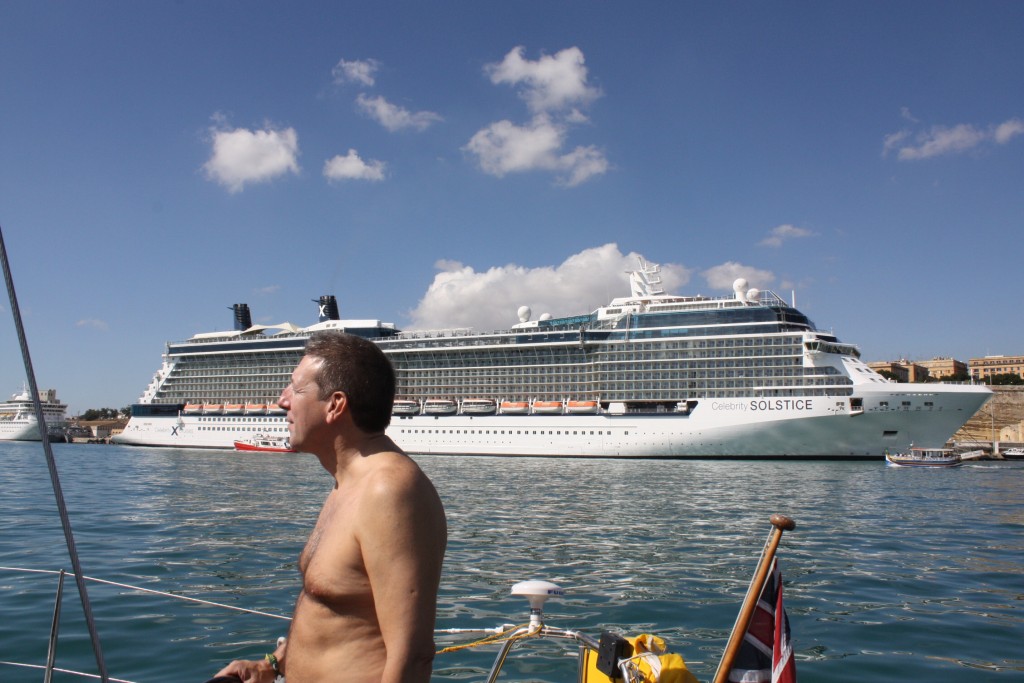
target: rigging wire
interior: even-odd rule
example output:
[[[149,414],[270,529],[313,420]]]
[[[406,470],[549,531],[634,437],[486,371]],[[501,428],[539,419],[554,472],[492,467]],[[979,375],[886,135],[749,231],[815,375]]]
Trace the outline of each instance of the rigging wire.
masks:
[[[102,683],[108,683],[109,679],[90,603],[64,498],[62,491],[43,412],[31,360],[4,241],[2,227],[0,227],[0,259],[3,269],[5,282],[11,305],[11,312],[14,319],[34,409],[51,481],[72,565],[81,602],[100,676]]]

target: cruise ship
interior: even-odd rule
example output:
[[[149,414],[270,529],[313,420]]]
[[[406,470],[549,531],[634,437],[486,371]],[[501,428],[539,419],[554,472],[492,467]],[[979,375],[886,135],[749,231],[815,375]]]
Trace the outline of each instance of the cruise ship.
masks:
[[[305,328],[293,324],[253,325],[247,304],[234,304],[234,330],[198,334],[184,341],[168,343],[161,365],[115,441],[122,444],[230,449],[237,439],[288,433],[283,411],[275,403],[311,334],[320,330],[341,330],[371,339],[383,349],[396,369],[398,388],[389,435],[409,454],[668,458],[701,457],[881,458],[886,450],[914,445],[940,447],[992,396],[984,386],[949,384],[900,384],[885,379],[862,362],[857,348],[816,327],[809,318],[771,291],[760,291],[739,278],[730,297],[680,296],[665,293],[658,265],[642,261],[629,276],[630,294],[588,313],[566,317],[533,316],[525,305],[509,328],[484,333],[465,329],[405,332],[378,320],[341,320],[334,296],[319,297],[319,321]]]
[[[0,404],[0,440],[41,441],[41,435],[31,394],[26,387],[20,392],[15,394],[6,402]],[[39,397],[50,441],[63,441],[66,425],[66,413],[67,405],[59,401],[55,389],[39,390]]]

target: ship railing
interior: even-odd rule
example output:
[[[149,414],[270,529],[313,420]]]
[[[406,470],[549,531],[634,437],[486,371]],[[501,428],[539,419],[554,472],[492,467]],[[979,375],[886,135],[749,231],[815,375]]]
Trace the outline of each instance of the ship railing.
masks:
[[[490,629],[465,629],[459,628],[435,630],[435,635],[484,634],[473,641],[442,648],[437,655],[488,645],[500,645],[486,679],[487,683],[496,681],[512,648],[525,642],[546,639],[569,641],[577,646],[578,681],[587,682],[587,673],[594,665],[606,678],[621,679],[626,683],[641,683],[647,679],[639,665],[644,656],[634,656],[629,642],[619,635],[604,630],[597,639],[579,630],[549,626],[545,623],[543,608],[548,598],[565,594],[558,585],[545,581],[521,581],[512,587],[511,594],[527,599],[530,607],[529,622],[520,625],[506,624]],[[795,529],[795,522],[786,516],[777,514],[770,517],[772,529],[761,552],[750,584],[715,674],[714,683],[723,683],[732,669],[732,664],[746,635],[754,610],[774,564],[774,557],[784,531]],[[8,661],[0,656],[0,667],[11,667],[44,672],[43,681],[50,682],[54,673],[91,679],[101,678],[95,674],[55,667],[65,577],[74,575],[64,570],[46,570],[17,567],[0,566],[0,572],[56,576],[54,608],[45,664]],[[232,611],[290,622],[291,617],[120,582],[82,576],[83,581],[103,584],[140,593],[205,605]],[[107,680],[123,683],[135,683],[129,680],[106,676]]]
[[[580,630],[550,626],[543,621],[543,602],[553,595],[561,595],[562,591],[557,585],[542,581],[525,581],[513,586],[512,594],[526,597],[531,605],[529,622],[518,625],[506,623],[493,628],[459,628],[437,629],[434,635],[440,638],[450,637],[481,636],[470,642],[442,648],[437,654],[450,653],[477,647],[499,645],[498,650],[486,679],[487,683],[496,681],[511,650],[528,642],[542,639],[566,641],[577,646],[578,670],[582,673],[587,665],[587,656],[607,658],[611,647],[621,650],[623,639],[604,632],[599,640]],[[19,567],[0,566],[0,571],[53,576],[56,580],[53,615],[45,663],[9,661],[0,656],[0,667],[42,672],[43,681],[51,681],[54,674],[87,679],[98,679],[96,674],[56,665],[61,609],[65,580],[75,575],[64,570],[48,570]],[[86,581],[144,594],[209,606],[231,611],[291,622],[291,617],[144,587],[127,583],[85,576]],[[636,665],[636,657],[610,658],[614,665],[615,678],[620,678],[626,683],[643,683],[643,675]],[[117,683],[136,683],[129,679],[108,676],[108,680]]]

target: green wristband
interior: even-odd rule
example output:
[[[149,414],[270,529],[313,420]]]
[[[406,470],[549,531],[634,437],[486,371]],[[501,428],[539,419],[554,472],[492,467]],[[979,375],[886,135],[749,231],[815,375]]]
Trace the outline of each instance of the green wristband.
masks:
[[[280,664],[278,659],[275,654],[273,653],[265,655],[265,659],[270,665],[276,676],[281,676]]]

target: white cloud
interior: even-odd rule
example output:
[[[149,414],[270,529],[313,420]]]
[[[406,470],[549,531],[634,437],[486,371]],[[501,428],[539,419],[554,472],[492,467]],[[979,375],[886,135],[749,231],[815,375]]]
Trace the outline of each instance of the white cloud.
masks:
[[[577,46],[561,50],[553,56],[543,55],[534,62],[523,58],[524,48],[519,46],[510,51],[500,63],[485,67],[493,83],[521,86],[520,95],[534,113],[560,110],[588,104],[601,95],[600,89],[587,85],[587,72],[583,52]]]
[[[262,287],[256,288],[253,290],[254,294],[259,295],[267,295],[275,293],[280,290],[280,285],[269,285]]]
[[[452,261],[439,261],[436,265],[440,271],[415,310],[411,311],[412,329],[428,329],[470,327],[480,330],[505,329],[518,322],[517,311],[523,305],[530,306],[534,320],[544,313],[559,316],[587,313],[617,297],[628,296],[630,292],[628,273],[637,268],[637,254],[623,255],[615,243],[585,250],[568,258],[561,265],[530,268],[511,264],[478,272],[471,267]],[[689,280],[690,270],[680,265],[662,265],[663,285],[667,292],[683,285]]]
[[[388,130],[393,132],[405,129],[414,129],[422,132],[432,124],[443,120],[441,116],[430,111],[411,112],[397,105],[390,103],[383,96],[371,97],[361,93],[357,98],[357,103],[364,112]]]
[[[937,125],[916,134],[905,130],[885,136],[883,143],[883,157],[896,150],[897,159],[904,161],[911,161],[967,152],[988,143],[1007,144],[1015,137],[1024,133],[1024,120],[1015,118],[982,129],[971,124],[960,124],[950,127]],[[913,142],[907,142],[912,138]]]
[[[381,161],[376,160],[364,161],[358,154],[355,149],[350,149],[345,156],[337,155],[324,163],[323,175],[330,180],[363,180],[380,181],[384,180],[386,165]]]
[[[610,166],[604,152],[594,145],[580,146],[565,152],[566,140],[570,126],[587,122],[588,118],[580,109],[601,95],[600,90],[588,85],[583,53],[576,47],[564,49],[553,56],[542,56],[534,62],[523,58],[524,47],[516,47],[507,54],[502,62],[484,67],[493,83],[520,86],[520,95],[533,113],[532,122],[520,126],[507,119],[495,122],[475,133],[463,149],[475,156],[482,171],[498,177],[511,173],[538,171],[555,172],[557,184],[567,187],[574,187],[596,176],[606,173]]]
[[[812,231],[788,224],[783,224],[772,229],[768,237],[767,237],[759,243],[761,246],[780,247],[783,242],[790,239],[808,237],[814,234]]]
[[[745,278],[751,287],[755,287],[763,289],[769,287],[776,278],[772,272],[734,262],[725,263],[705,270],[702,274],[712,289],[732,291],[734,281],[738,278]]]
[[[553,171],[559,174],[558,183],[568,186],[575,186],[595,175],[608,171],[609,164],[603,153],[595,147],[577,147],[574,151],[560,155],[566,136],[566,127],[555,123],[545,116],[539,116],[527,126],[519,126],[507,120],[496,122],[474,134],[464,149],[475,155],[482,171],[500,178],[509,173],[543,170]]]
[[[1024,121],[1018,118],[1014,118],[996,126],[994,132],[994,140],[999,144],[1005,144],[1018,135],[1024,134]]]
[[[562,184],[571,187],[581,184],[593,176],[605,173],[609,167],[609,163],[603,153],[593,146],[577,147],[574,151],[559,158],[559,165],[564,174],[558,179]]]
[[[379,61],[372,59],[347,61],[342,58],[332,70],[332,74],[335,84],[341,85],[349,83],[359,83],[366,86],[373,86],[375,82],[375,75],[379,67]]]
[[[102,331],[108,331],[109,327],[106,321],[98,319],[82,319],[76,322],[76,327],[83,328],[89,328]]]
[[[268,127],[262,130],[251,130],[240,128],[229,130],[215,127],[211,129],[212,141],[212,155],[204,165],[207,178],[227,187],[232,193],[241,191],[246,183],[265,182],[290,172],[298,174],[299,170],[297,159],[299,153],[296,132],[293,128],[279,130]]]

